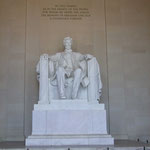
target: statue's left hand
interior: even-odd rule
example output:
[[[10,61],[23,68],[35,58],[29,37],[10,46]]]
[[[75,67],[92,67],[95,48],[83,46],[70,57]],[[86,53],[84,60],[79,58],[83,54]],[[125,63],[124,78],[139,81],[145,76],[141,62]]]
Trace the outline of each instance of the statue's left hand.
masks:
[[[93,56],[89,54],[86,54],[85,57],[86,60],[89,60],[93,58]]]

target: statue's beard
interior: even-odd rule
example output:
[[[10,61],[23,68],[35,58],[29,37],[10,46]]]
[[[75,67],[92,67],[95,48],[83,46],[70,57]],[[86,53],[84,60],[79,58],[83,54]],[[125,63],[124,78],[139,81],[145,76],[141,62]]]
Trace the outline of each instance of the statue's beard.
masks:
[[[70,48],[65,48],[65,52],[72,52],[71,46]]]

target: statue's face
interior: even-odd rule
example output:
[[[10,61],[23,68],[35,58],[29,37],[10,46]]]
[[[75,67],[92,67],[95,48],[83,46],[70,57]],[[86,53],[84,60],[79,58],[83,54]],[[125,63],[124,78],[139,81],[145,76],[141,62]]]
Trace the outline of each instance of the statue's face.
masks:
[[[66,50],[70,50],[71,48],[72,43],[71,40],[65,40],[64,45]]]

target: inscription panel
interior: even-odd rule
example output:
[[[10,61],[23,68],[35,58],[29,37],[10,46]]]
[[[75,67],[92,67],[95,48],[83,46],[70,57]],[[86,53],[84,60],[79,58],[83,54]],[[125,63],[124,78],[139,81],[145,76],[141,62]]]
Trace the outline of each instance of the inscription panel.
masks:
[[[90,10],[89,12],[89,8],[85,7],[80,7],[77,5],[69,5],[57,4],[55,5],[54,5],[50,7],[46,7],[41,10],[41,17],[46,17],[50,19],[51,20],[81,20],[89,18],[91,15]]]

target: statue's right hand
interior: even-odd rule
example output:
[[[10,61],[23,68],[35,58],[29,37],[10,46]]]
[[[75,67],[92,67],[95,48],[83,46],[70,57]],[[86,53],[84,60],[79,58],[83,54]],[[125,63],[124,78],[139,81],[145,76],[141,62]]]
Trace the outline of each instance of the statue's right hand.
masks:
[[[44,59],[48,59],[49,55],[48,57],[48,54],[45,53],[41,55],[40,58]]]

